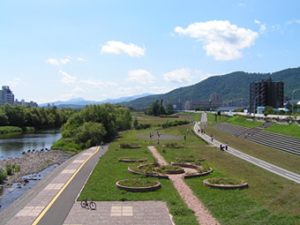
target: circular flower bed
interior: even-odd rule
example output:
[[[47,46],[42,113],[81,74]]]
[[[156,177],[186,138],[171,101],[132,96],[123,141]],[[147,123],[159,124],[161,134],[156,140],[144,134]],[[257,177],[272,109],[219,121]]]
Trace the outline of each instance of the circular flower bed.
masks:
[[[146,162],[147,160],[147,158],[143,158],[129,157],[123,157],[119,158],[119,161],[122,162],[129,162],[127,163],[134,162]]]
[[[116,186],[120,189],[132,192],[139,192],[154,191],[160,188],[161,186],[160,182],[146,179],[123,179],[125,180],[120,180],[116,182]]]
[[[176,159],[176,163],[188,164],[188,163],[196,165],[202,165],[202,163],[206,160],[201,158],[196,158],[193,156],[185,156],[183,157],[177,157]]]
[[[160,173],[167,174],[181,174],[185,172],[184,169],[178,166],[172,165],[167,165],[163,166],[159,166],[158,168],[154,169]]]
[[[135,149],[141,148],[141,145],[140,145],[136,143],[121,143],[120,146],[120,148]]]
[[[248,185],[245,181],[232,178],[210,178],[203,181],[204,185],[215,188],[226,189],[239,189],[248,187]]]
[[[172,165],[179,166],[185,168],[189,168],[189,170],[185,171],[185,172],[184,178],[189,178],[203,176],[209,174],[213,171],[213,169],[209,167],[209,166],[205,164],[201,165],[196,165],[191,163],[173,162]]]

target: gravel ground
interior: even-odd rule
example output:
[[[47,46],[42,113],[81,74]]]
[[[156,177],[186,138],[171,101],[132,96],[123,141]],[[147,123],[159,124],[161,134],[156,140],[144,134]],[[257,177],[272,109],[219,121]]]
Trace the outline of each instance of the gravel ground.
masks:
[[[52,151],[41,152],[27,153],[22,156],[23,157],[10,159],[0,160],[0,168],[4,168],[7,163],[16,164],[20,165],[20,172],[17,173],[12,176],[8,176],[8,178],[6,182],[5,183],[6,186],[10,186],[12,183],[17,182],[21,182],[23,176],[36,173],[46,168],[51,165],[56,164],[60,164],[72,156],[72,154],[57,150],[50,150]]]

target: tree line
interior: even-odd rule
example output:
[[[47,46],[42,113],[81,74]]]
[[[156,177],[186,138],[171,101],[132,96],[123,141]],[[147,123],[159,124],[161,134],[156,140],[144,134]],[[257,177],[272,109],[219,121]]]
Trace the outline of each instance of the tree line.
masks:
[[[156,116],[165,115],[169,115],[174,113],[173,107],[172,104],[170,104],[164,105],[163,100],[156,100],[149,106],[145,112],[145,114]]]
[[[70,115],[72,115],[75,111],[72,109],[58,109],[55,107],[48,108],[32,107],[28,107],[6,104],[1,106],[0,107],[0,126],[14,126],[23,128],[28,127],[33,127],[37,129],[59,128],[66,122]]]

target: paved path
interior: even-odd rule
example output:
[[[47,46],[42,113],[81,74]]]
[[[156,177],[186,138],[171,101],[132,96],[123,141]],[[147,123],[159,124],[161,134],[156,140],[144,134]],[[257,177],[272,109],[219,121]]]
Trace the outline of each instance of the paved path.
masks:
[[[99,158],[104,152],[104,150],[99,151],[99,148],[91,148],[73,157],[69,163],[53,180],[38,193],[37,192],[34,198],[12,218],[8,221],[7,225],[34,225],[39,224],[48,225],[59,225],[63,224],[65,218],[68,214],[82,186],[83,186],[92,170],[96,164]]]
[[[300,184],[300,175],[296,173],[287,170],[272,164],[254,157],[249,155],[229,146],[227,151],[226,149],[225,151],[237,157],[246,161],[262,168],[273,173],[290,180]],[[213,145],[219,148],[219,147],[222,143],[224,146],[224,143],[214,139],[212,142],[211,137],[206,134],[201,134],[201,132],[199,132],[200,128],[200,124],[206,126],[207,120],[207,114],[203,112],[200,123],[195,123],[194,128],[194,133],[200,137],[208,143]]]
[[[195,196],[193,192],[190,188],[184,181],[183,174],[178,174],[180,175],[168,175],[169,178],[172,182],[174,186],[177,190],[181,197],[185,202],[190,209],[194,211],[196,217],[199,224],[204,225],[219,225],[218,221],[215,219],[205,207],[203,203]],[[164,159],[159,153],[154,146],[149,146],[148,148],[155,158],[160,165],[166,165],[168,164]]]
[[[90,210],[81,208],[79,201],[75,203],[70,212],[64,223],[64,225],[106,225],[173,225],[167,206],[165,202],[153,201],[128,201],[124,202],[116,201],[111,201],[107,202],[96,202],[97,206],[97,210]]]

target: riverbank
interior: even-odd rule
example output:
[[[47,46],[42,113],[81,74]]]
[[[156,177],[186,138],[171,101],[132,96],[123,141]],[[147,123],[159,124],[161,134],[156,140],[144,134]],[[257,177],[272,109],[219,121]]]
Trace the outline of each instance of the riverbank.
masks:
[[[5,182],[4,187],[8,187],[17,182],[22,183],[26,182],[23,177],[27,175],[33,174],[38,172],[54,164],[60,164],[72,156],[72,154],[64,151],[54,150],[50,151],[36,152],[26,153],[18,158],[12,158],[8,159],[0,160],[0,168],[5,168],[6,163],[7,164],[15,164],[20,165],[20,172],[17,173],[11,176],[9,176]]]

